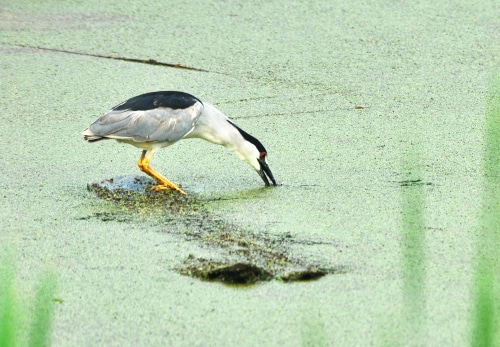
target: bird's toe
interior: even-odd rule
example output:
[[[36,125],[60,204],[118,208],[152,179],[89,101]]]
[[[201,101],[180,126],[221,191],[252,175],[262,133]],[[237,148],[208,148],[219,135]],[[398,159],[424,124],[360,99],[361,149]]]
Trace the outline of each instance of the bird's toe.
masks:
[[[183,194],[184,195],[186,195],[186,192],[182,190],[179,186],[175,185],[164,185],[160,184],[162,185],[157,185],[151,186],[151,190],[157,191],[170,190],[175,190]]]

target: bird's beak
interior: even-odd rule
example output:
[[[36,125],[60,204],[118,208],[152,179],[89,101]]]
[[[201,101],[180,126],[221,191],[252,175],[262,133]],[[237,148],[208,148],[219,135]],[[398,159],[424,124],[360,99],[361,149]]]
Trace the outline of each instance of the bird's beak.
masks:
[[[265,160],[266,159],[258,159],[260,166],[260,170],[257,171],[264,182],[266,186],[270,186],[270,184],[268,178],[272,181],[273,185],[275,186],[277,185],[272,173],[268,165]]]

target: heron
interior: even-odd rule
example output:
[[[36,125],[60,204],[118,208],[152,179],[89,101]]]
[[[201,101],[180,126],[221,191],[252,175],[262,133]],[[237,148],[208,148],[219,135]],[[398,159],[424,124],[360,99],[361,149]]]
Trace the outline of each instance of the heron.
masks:
[[[158,184],[151,187],[154,191],[175,190],[185,195],[186,193],[179,185],[172,182],[160,173],[151,167],[150,163],[155,153],[160,149],[171,145],[182,139],[193,138],[200,138],[215,144],[227,147],[256,170],[266,186],[277,185],[267,161],[267,151],[260,141],[240,128],[213,105],[201,101],[196,97],[187,93],[178,91],[157,91],[143,94],[133,97],[113,107],[83,131],[84,139],[91,143],[106,139],[112,139],[143,149],[137,164],[140,170],[154,179]]]

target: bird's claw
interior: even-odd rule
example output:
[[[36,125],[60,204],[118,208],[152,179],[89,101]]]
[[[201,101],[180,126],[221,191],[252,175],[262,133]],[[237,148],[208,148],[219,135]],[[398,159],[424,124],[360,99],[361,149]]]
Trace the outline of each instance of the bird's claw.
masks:
[[[176,190],[183,194],[184,195],[186,195],[186,192],[182,190],[179,186],[175,185],[169,185],[159,184],[161,185],[157,185],[151,186],[151,190],[155,191],[170,190]]]

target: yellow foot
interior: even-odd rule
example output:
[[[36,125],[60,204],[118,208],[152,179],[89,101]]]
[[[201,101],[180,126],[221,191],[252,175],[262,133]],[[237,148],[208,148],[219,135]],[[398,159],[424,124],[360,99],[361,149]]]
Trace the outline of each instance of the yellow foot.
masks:
[[[186,195],[186,192],[184,191],[178,186],[174,184],[172,185],[167,185],[159,184],[161,185],[156,185],[151,187],[151,190],[157,191],[168,190],[176,190],[183,194],[184,195]]]

